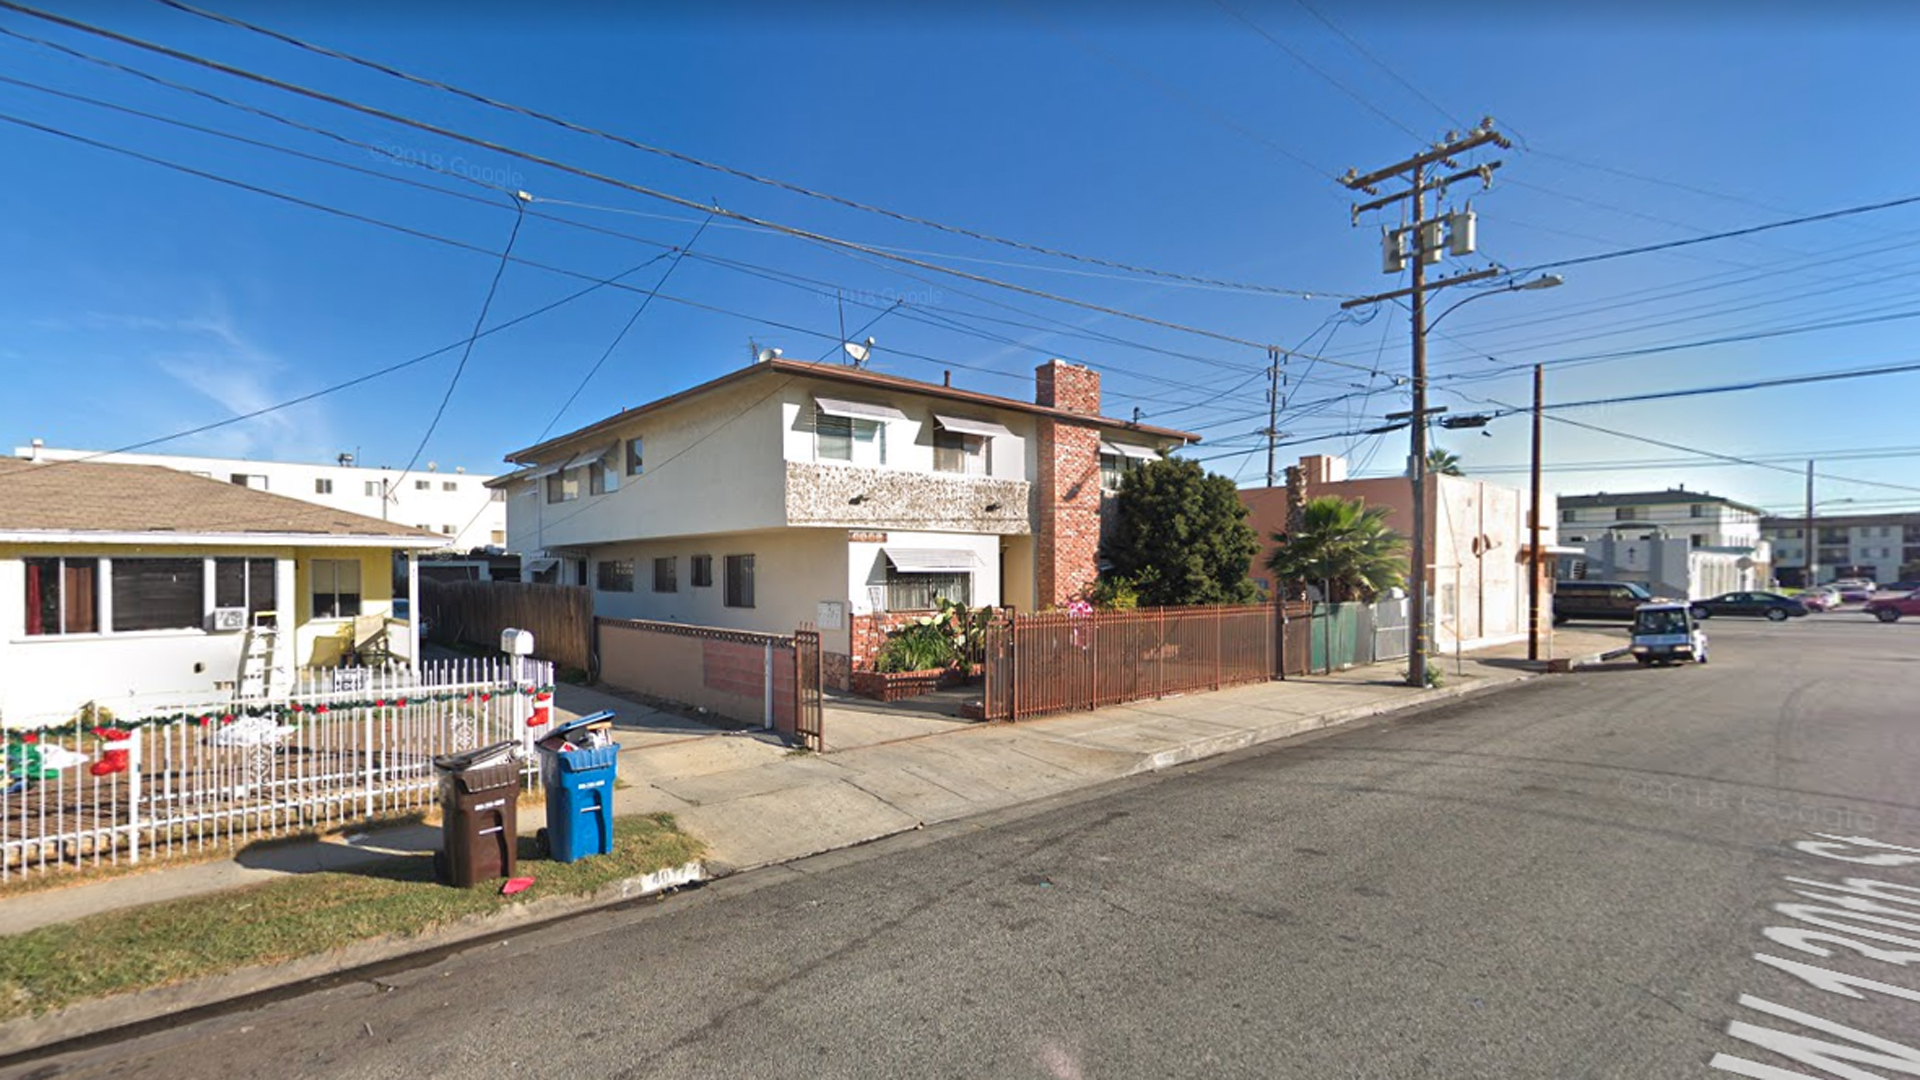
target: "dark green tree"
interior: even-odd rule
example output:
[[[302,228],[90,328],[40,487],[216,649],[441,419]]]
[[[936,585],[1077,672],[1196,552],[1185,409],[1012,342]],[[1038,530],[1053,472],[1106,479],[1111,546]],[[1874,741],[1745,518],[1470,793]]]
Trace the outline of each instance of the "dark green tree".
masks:
[[[1248,513],[1231,478],[1207,473],[1197,462],[1164,458],[1127,471],[1116,496],[1115,524],[1102,549],[1111,575],[1133,583],[1140,606],[1171,606],[1252,602],[1258,599],[1258,588],[1247,575],[1252,558],[1260,551],[1257,532],[1245,522]]]
[[[1307,500],[1299,529],[1293,534],[1275,533],[1272,538],[1279,545],[1266,564],[1277,582],[1298,585],[1311,584],[1323,590],[1330,602],[1371,601],[1380,594],[1403,583],[1406,571],[1406,540],[1384,524],[1389,509],[1335,496],[1323,496]]]

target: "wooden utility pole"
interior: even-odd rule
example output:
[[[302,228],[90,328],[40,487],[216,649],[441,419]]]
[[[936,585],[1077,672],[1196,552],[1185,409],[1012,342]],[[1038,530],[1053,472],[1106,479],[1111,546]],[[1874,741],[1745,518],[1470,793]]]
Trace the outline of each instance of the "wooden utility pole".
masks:
[[[1543,560],[1541,548],[1542,523],[1542,456],[1543,366],[1537,363],[1533,370],[1533,401],[1531,419],[1530,506],[1529,522],[1530,550],[1528,593],[1528,658],[1531,663],[1540,660],[1540,621],[1541,587],[1540,573]]]
[[[1812,589],[1817,583],[1818,562],[1815,547],[1816,539],[1814,488],[1814,461],[1810,459],[1806,464],[1805,499],[1806,532],[1805,541],[1805,579],[1802,584],[1803,588]]]
[[[1375,194],[1381,181],[1405,178],[1406,189],[1353,206],[1353,217],[1406,199],[1411,207],[1410,224],[1384,234],[1383,270],[1396,274],[1412,260],[1411,288],[1346,301],[1343,309],[1407,296],[1411,310],[1412,412],[1409,419],[1411,454],[1408,469],[1412,490],[1410,601],[1412,610],[1407,685],[1426,686],[1429,539],[1427,533],[1427,403],[1425,298],[1432,290],[1500,275],[1497,267],[1428,282],[1425,268],[1448,254],[1465,255],[1476,249],[1472,211],[1426,217],[1426,194],[1436,192],[1436,209],[1444,203],[1447,185],[1476,177],[1489,186],[1497,161],[1463,170],[1452,160],[1458,155],[1489,143],[1507,150],[1511,145],[1488,118],[1467,134],[1451,133],[1439,143],[1403,161],[1361,175],[1351,169],[1340,181],[1350,189]],[[1439,165],[1453,171],[1435,178],[1427,169]]]
[[[1266,487],[1274,487],[1276,476],[1276,442],[1278,435],[1277,422],[1280,399],[1280,348],[1269,346],[1269,421],[1265,431],[1267,439]]]

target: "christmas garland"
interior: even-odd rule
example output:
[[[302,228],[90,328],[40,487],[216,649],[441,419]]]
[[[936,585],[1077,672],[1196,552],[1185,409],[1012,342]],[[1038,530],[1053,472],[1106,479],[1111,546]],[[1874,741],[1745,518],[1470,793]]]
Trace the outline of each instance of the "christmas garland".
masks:
[[[299,715],[324,716],[336,711],[360,709],[405,709],[422,703],[487,702],[496,696],[534,697],[553,693],[554,685],[504,684],[494,689],[457,692],[398,694],[388,697],[303,704],[298,702],[225,706],[219,709],[184,711],[149,715],[136,720],[113,719],[109,724],[77,718],[62,724],[6,733],[9,745],[34,745],[46,736],[75,735],[91,732],[103,738],[106,730],[130,732],[146,727],[195,722],[201,726],[230,724],[243,717],[265,717],[276,721]]]

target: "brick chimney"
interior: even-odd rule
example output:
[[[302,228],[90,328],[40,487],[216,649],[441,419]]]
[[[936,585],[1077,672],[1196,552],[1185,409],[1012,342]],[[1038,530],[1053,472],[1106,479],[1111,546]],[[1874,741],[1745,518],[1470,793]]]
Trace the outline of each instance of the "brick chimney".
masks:
[[[1055,359],[1036,368],[1036,404],[1088,415],[1098,415],[1100,411],[1100,375],[1089,368]]]
[[[1038,423],[1036,500],[1037,514],[1035,543],[1037,595],[1041,606],[1064,606],[1098,577],[1097,558],[1101,529],[1101,504],[1098,430],[1042,417]],[[1056,359],[1036,368],[1036,403],[1094,417],[1100,411],[1100,377],[1096,371]]]

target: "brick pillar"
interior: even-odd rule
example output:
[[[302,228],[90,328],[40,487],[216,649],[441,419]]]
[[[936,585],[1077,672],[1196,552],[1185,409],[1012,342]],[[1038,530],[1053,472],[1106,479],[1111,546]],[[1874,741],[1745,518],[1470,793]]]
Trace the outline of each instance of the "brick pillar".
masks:
[[[1099,469],[1099,437],[1096,429],[1044,418],[1038,424],[1035,543],[1037,600],[1043,606],[1063,606],[1097,578],[1097,557],[1101,528],[1101,499]],[[1090,416],[1100,413],[1100,378],[1097,372],[1055,359],[1036,368],[1036,403]]]

